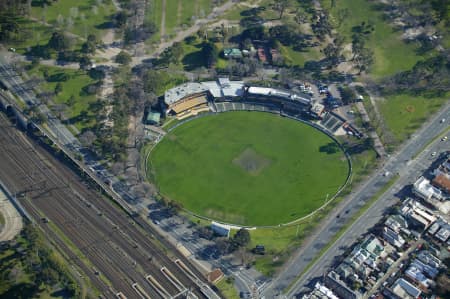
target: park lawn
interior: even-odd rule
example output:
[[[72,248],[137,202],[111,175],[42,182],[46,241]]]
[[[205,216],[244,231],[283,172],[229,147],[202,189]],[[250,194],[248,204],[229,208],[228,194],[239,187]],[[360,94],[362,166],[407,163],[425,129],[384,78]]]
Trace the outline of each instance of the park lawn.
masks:
[[[58,26],[58,17],[62,16],[64,23],[63,28],[81,37],[85,38],[90,34],[96,34],[98,38],[101,38],[102,30],[108,27],[116,10],[111,0],[103,0],[99,1],[93,0],[65,0],[63,1],[53,2],[45,8],[38,6],[32,6],[31,15],[38,20],[44,20],[51,25]],[[67,21],[70,17],[73,22],[73,26],[70,28],[67,27]],[[71,8],[75,8],[79,11],[75,15],[71,15]],[[96,4],[101,1],[100,5]]]
[[[155,148],[150,159],[150,166],[161,194],[167,198],[178,201],[187,209],[197,214],[221,221],[252,226],[275,225],[292,221],[310,213],[323,204],[327,196],[334,194],[345,181],[348,173],[347,161],[340,150],[330,152],[323,149],[335,145],[329,137],[307,125],[291,120],[269,114],[253,112],[232,112],[200,118],[186,123],[170,132]]]
[[[151,39],[146,40],[146,43],[149,43],[159,41],[161,37],[161,30],[162,6],[162,0],[149,0],[148,3],[147,9],[145,11],[145,19],[154,23],[158,29],[158,31],[149,38]]]
[[[236,289],[234,287],[233,283],[229,282],[228,282],[226,278],[224,278],[218,282],[215,286],[220,290],[223,296],[225,296],[226,299],[238,299],[240,298],[238,293]]]
[[[0,226],[4,225],[5,223],[5,219],[1,211],[0,212]]]
[[[285,60],[285,63],[289,66],[298,66],[303,67],[305,62],[308,61],[313,60],[317,60],[321,59],[322,55],[316,48],[308,48],[308,50],[304,52],[296,51],[291,47],[281,45],[281,47],[280,51],[283,56]]]
[[[405,94],[396,95],[387,97],[386,101],[379,103],[378,105],[385,121],[388,127],[398,142],[401,142],[408,138],[434,113],[448,100],[449,92],[446,96],[431,98],[424,96],[412,96]]]
[[[383,14],[375,9],[375,5],[366,0],[349,0],[335,1],[336,4],[334,8],[330,9],[330,1],[321,1],[323,7],[330,10],[332,15],[337,13],[340,9],[348,9],[349,13],[337,30],[345,37],[347,42],[351,43],[352,29],[351,28],[364,22],[372,22],[376,31],[371,33],[367,46],[373,50],[375,62],[371,69],[373,76],[378,78],[394,74],[398,72],[410,69],[417,62],[424,58],[416,53],[417,45],[413,44],[407,44],[401,40],[401,33],[395,32],[391,26],[383,18]]]
[[[57,104],[68,104],[69,98],[73,95],[75,99],[74,104],[69,107],[70,114],[68,116],[79,131],[92,126],[95,124],[95,116],[91,110],[91,105],[96,103],[96,96],[86,94],[83,90],[84,87],[95,82],[95,80],[91,79],[84,71],[80,70],[65,69],[54,67],[41,66],[29,72],[31,74],[36,74],[43,77],[44,68],[48,70],[49,78],[53,76],[55,77],[64,73],[70,77],[67,81],[59,81],[62,85],[62,92],[55,96],[54,101]],[[44,81],[40,86],[44,91],[54,91],[58,81],[54,80],[53,82]]]
[[[180,22],[178,12],[179,12],[178,8],[179,4],[179,0],[166,0],[166,5],[165,16],[166,14],[165,22],[165,26],[166,34],[169,35],[173,33],[174,33],[174,29],[180,25]]]
[[[17,17],[17,21],[19,25],[20,29],[19,35],[15,41],[8,43],[8,46],[15,48],[17,53],[24,54],[29,47],[37,45],[45,45],[49,40],[54,29],[53,27],[43,25],[31,20],[21,17]]]
[[[202,18],[206,17],[207,15],[211,13],[212,9],[213,1],[211,0],[196,0],[196,15]]]

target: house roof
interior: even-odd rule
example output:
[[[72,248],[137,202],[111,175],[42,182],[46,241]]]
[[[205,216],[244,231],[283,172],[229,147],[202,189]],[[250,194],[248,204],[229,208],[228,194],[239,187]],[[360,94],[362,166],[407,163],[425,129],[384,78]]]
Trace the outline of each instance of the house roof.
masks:
[[[219,281],[224,275],[222,271],[218,268],[217,268],[212,271],[213,272],[208,273],[207,278],[209,282],[214,283]]]
[[[403,297],[402,295],[406,294],[414,298],[418,298],[421,293],[421,291],[415,287],[410,283],[404,279],[400,277],[395,283],[392,288],[395,294],[399,295]]]
[[[226,48],[223,50],[224,56],[230,56],[241,57],[242,55],[242,53],[240,49],[234,48]]]

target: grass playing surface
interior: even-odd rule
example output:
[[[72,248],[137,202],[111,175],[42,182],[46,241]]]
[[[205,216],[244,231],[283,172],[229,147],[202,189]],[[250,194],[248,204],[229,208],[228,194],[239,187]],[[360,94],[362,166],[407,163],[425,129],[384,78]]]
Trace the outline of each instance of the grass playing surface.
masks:
[[[150,168],[162,195],[170,199],[178,201],[187,209],[197,214],[221,221],[244,225],[275,225],[288,222],[306,215],[321,206],[325,200],[328,193],[331,198],[345,181],[348,173],[348,165],[345,156],[328,136],[309,126],[296,121],[265,113],[253,112],[230,112],[222,114],[207,116],[187,122],[170,132],[155,148],[150,157]]]

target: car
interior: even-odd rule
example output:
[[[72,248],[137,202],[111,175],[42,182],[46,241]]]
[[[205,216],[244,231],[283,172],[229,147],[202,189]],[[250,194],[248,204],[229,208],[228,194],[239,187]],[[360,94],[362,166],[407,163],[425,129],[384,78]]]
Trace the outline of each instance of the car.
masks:
[[[446,121],[445,117],[444,119],[443,117],[440,122],[443,123]]]
[[[437,152],[433,152],[432,151],[431,156],[436,156]]]
[[[441,139],[441,141],[445,141],[449,138],[446,136],[445,136]]]

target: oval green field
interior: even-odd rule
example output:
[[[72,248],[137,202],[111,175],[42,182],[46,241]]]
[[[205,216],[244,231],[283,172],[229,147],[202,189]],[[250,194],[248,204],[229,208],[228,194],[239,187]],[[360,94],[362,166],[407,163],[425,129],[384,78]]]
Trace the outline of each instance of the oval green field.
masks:
[[[339,147],[330,137],[316,129],[303,123],[276,115],[266,113],[265,112],[230,112],[202,117],[184,123],[167,134],[154,149],[149,160],[149,168],[162,196],[180,203],[186,209],[198,215],[223,222],[248,226],[276,225],[289,222],[311,213],[326,202],[327,194],[330,199],[346,181],[349,170],[348,161]]]

